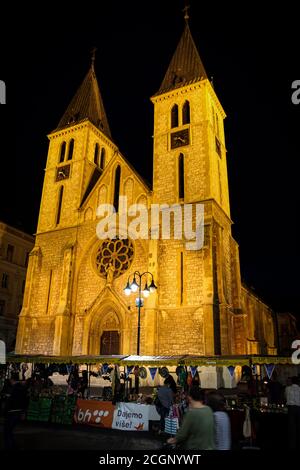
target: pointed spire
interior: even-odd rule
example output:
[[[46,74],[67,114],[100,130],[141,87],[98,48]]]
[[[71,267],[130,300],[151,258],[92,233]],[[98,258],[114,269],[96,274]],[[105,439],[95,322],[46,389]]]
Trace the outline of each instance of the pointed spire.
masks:
[[[170,90],[178,88],[200,80],[208,78],[196,46],[192,37],[188,23],[189,16],[188,15],[188,5],[184,9],[185,28],[169,66],[159,90],[156,94],[157,95],[161,94]]]
[[[98,84],[94,69],[95,55],[96,50],[95,47],[92,51],[91,62],[91,66],[82,83],[70,103],[59,123],[56,131],[68,126],[73,125],[87,119],[99,129],[107,136],[111,138],[110,130],[103,103]]]

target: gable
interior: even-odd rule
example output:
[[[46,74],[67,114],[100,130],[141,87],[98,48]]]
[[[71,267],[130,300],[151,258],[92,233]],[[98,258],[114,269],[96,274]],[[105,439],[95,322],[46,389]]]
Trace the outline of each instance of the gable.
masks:
[[[124,157],[120,154],[116,154],[110,161],[109,163],[102,173],[98,172],[93,174],[84,196],[80,210],[82,214],[81,218],[81,222],[92,219],[95,220],[97,207],[101,204],[113,204],[115,179],[115,173],[118,166],[121,168],[120,185],[119,195],[127,197],[127,205],[130,206],[131,204],[138,203],[149,204],[152,193],[150,189],[143,180]],[[91,210],[93,215],[91,216]]]

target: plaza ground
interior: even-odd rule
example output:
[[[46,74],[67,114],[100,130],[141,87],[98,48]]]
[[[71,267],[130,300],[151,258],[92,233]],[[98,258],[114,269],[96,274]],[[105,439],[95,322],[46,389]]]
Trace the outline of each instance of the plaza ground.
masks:
[[[109,429],[103,429],[80,425],[65,426],[46,423],[37,423],[21,422],[15,429],[15,439],[18,450],[86,450],[156,450],[161,449],[168,436],[160,436],[151,431],[147,432],[127,432]],[[3,423],[0,423],[0,450],[3,450]]]

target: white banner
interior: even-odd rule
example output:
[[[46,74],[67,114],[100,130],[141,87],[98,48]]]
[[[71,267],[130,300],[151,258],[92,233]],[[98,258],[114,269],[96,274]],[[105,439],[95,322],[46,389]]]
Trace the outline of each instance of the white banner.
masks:
[[[130,431],[149,431],[149,405],[145,405],[133,403],[126,403],[122,402],[117,404],[114,414],[112,428],[115,429]]]

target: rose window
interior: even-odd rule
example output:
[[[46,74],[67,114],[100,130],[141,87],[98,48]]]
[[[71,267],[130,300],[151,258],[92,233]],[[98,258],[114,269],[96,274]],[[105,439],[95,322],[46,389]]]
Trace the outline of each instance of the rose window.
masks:
[[[130,266],[132,262],[134,251],[132,241],[128,239],[124,239],[114,238],[115,239],[104,240],[97,252],[96,257],[96,267],[98,272],[101,276],[106,277],[109,269],[111,266],[113,270],[113,277],[116,278],[125,272]]]

